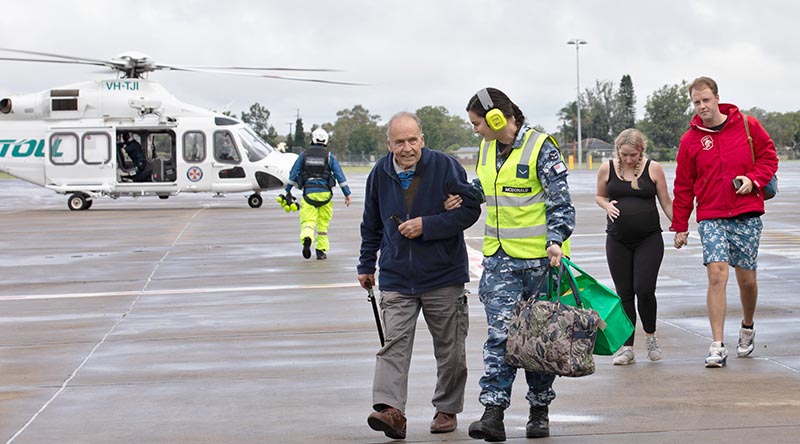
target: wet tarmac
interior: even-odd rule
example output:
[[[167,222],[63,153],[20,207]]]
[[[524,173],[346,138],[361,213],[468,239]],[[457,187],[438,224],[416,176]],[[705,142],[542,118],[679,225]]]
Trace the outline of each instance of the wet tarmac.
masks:
[[[264,208],[249,209],[244,196],[181,195],[164,201],[153,198],[98,200],[89,211],[69,212],[65,197],[14,179],[0,182],[0,443],[28,444],[35,443],[376,443],[392,441],[367,427],[374,360],[379,343],[366,293],[357,286],[355,270],[365,174],[350,174],[355,199],[348,209],[338,194],[330,232],[332,247],[327,261],[302,259],[297,213],[287,214],[273,201],[278,192],[266,194]],[[782,162],[779,197],[767,203],[759,265],[760,300],[756,318],[756,349],[751,358],[730,357],[726,369],[704,369],[703,362],[711,338],[705,311],[706,277],[694,223],[689,245],[678,252],[671,247],[672,233],[663,233],[667,246],[658,289],[658,333],[665,357],[660,363],[647,361],[640,327],[637,332],[635,365],[613,367],[610,357],[596,357],[597,373],[580,379],[559,378],[554,385],[558,396],[551,406],[551,436],[538,443],[795,443],[800,441],[800,304],[797,265],[800,254],[800,223],[798,219],[800,163]],[[471,442],[466,427],[483,412],[477,400],[486,325],[475,276],[471,282],[467,398],[456,432],[438,435],[429,434],[435,367],[429,335],[421,319],[409,384],[407,443]],[[595,172],[577,171],[569,178],[579,217],[573,243],[573,261],[610,285],[604,251],[604,216],[594,203]],[[524,378],[519,377],[506,419],[508,442],[524,442],[527,413]],[[740,311],[734,276],[730,276],[725,339],[729,347],[735,347]],[[466,232],[474,255],[472,269],[479,274],[482,220]],[[674,171],[666,167],[670,183]]]

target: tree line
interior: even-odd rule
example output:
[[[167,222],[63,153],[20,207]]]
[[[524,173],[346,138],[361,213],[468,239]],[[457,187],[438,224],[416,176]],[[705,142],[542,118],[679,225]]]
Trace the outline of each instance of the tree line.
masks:
[[[551,133],[562,146],[575,142],[577,133],[577,99],[581,104],[581,134],[583,141],[594,138],[613,144],[614,139],[622,130],[635,127],[647,137],[649,157],[666,162],[675,159],[681,135],[685,132],[694,113],[687,90],[688,83],[684,80],[676,84],[666,84],[647,96],[644,108],[645,116],[636,121],[636,98],[632,78],[625,74],[617,86],[609,81],[596,81],[594,86],[584,90],[578,98],[565,104],[556,114],[561,123],[556,132]],[[297,152],[309,146],[311,132],[320,126],[330,134],[329,148],[340,158],[372,160],[386,152],[385,131],[382,118],[360,105],[338,111],[334,122],[316,123],[306,130],[303,119],[298,116],[291,134],[280,135],[269,122],[270,110],[255,102],[248,110],[240,113],[240,119],[251,126],[261,137],[274,146],[284,143],[288,150]],[[427,146],[446,152],[450,152],[461,147],[477,146],[481,139],[474,135],[470,123],[441,106],[425,106],[415,111],[422,122]],[[759,119],[773,139],[781,155],[792,158],[800,156],[800,111],[783,113],[766,111],[758,107],[742,111]],[[531,122],[537,130],[544,131],[541,125]]]

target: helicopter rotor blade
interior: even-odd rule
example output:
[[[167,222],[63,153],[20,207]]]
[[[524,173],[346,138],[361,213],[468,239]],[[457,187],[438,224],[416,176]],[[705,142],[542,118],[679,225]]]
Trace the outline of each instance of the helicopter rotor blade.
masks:
[[[159,64],[158,67],[165,69],[174,69],[181,68],[205,70],[215,70],[219,71],[230,70],[255,71],[283,71],[306,72],[343,72],[339,69],[319,68],[300,68],[278,67],[263,67],[241,66],[213,66],[191,65],[163,65]]]
[[[286,71],[309,72],[337,72],[341,70],[321,68],[256,67],[252,66],[188,66],[160,64],[156,63],[145,54],[134,52],[124,53],[110,60],[104,60],[35,51],[6,48],[0,47],[0,52],[6,52],[53,58],[0,57],[0,61],[14,61],[87,65],[104,66],[112,70],[124,73],[126,77],[135,78],[140,77],[144,74],[157,70],[197,72],[217,74],[245,76],[330,84],[357,86],[368,86],[360,83],[311,78],[275,75],[262,73],[258,71]]]
[[[287,80],[321,83],[355,86],[367,86],[369,85],[359,83],[339,81],[319,79],[265,74],[252,73],[246,72],[228,71],[213,69],[200,69],[196,68],[162,65],[158,67],[168,70],[194,72],[229,75],[253,77],[269,78]]]
[[[110,61],[83,57],[77,57],[65,55],[18,49],[4,48],[0,48],[0,51],[16,53],[49,57],[60,59],[65,59],[66,61],[70,61],[74,63],[84,64],[107,65],[114,65],[114,63]],[[45,58],[40,60],[28,60],[31,61],[45,61]]]
[[[91,62],[87,61],[67,60],[52,60],[44,59],[22,58],[0,57],[0,61],[12,61],[35,62],[49,63],[72,64],[79,64],[99,66],[109,66],[109,62]]]

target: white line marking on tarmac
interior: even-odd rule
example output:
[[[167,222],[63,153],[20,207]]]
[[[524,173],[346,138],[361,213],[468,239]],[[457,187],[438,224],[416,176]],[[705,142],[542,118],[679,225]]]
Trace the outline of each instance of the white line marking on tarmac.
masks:
[[[360,287],[358,282],[350,283],[338,283],[306,285],[277,285],[255,286],[192,288],[157,290],[125,291],[49,294],[25,295],[14,295],[0,296],[0,301],[23,300],[56,299],[107,297],[134,296],[163,295],[196,294],[200,293],[245,292],[270,291],[310,289]]]
[[[55,393],[41,406],[23,426],[6,441],[6,444],[10,444],[29,427],[48,406],[53,403],[60,394],[64,392],[69,384],[92,357],[95,353],[106,341],[109,336],[115,331],[118,326],[134,308],[138,301],[145,292],[152,279],[159,267],[165,260],[168,256],[171,250],[168,250],[157,264],[153,268],[141,292],[133,292],[137,295],[131,303],[125,312],[121,314],[117,320],[90,351],[75,369],[70,374]],[[170,247],[171,248],[175,246],[193,220],[204,209],[198,209],[186,223],[184,227],[176,237]]]

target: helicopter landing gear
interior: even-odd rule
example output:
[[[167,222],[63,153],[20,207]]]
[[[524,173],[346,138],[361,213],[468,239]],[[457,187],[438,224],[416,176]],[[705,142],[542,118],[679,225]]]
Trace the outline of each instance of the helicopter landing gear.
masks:
[[[258,208],[262,205],[263,201],[263,200],[262,196],[258,193],[254,193],[248,197],[248,203],[251,208]]]
[[[89,197],[89,196],[83,193],[73,193],[68,199],[67,203],[69,209],[73,211],[84,210],[89,209],[92,205],[93,201]]]

